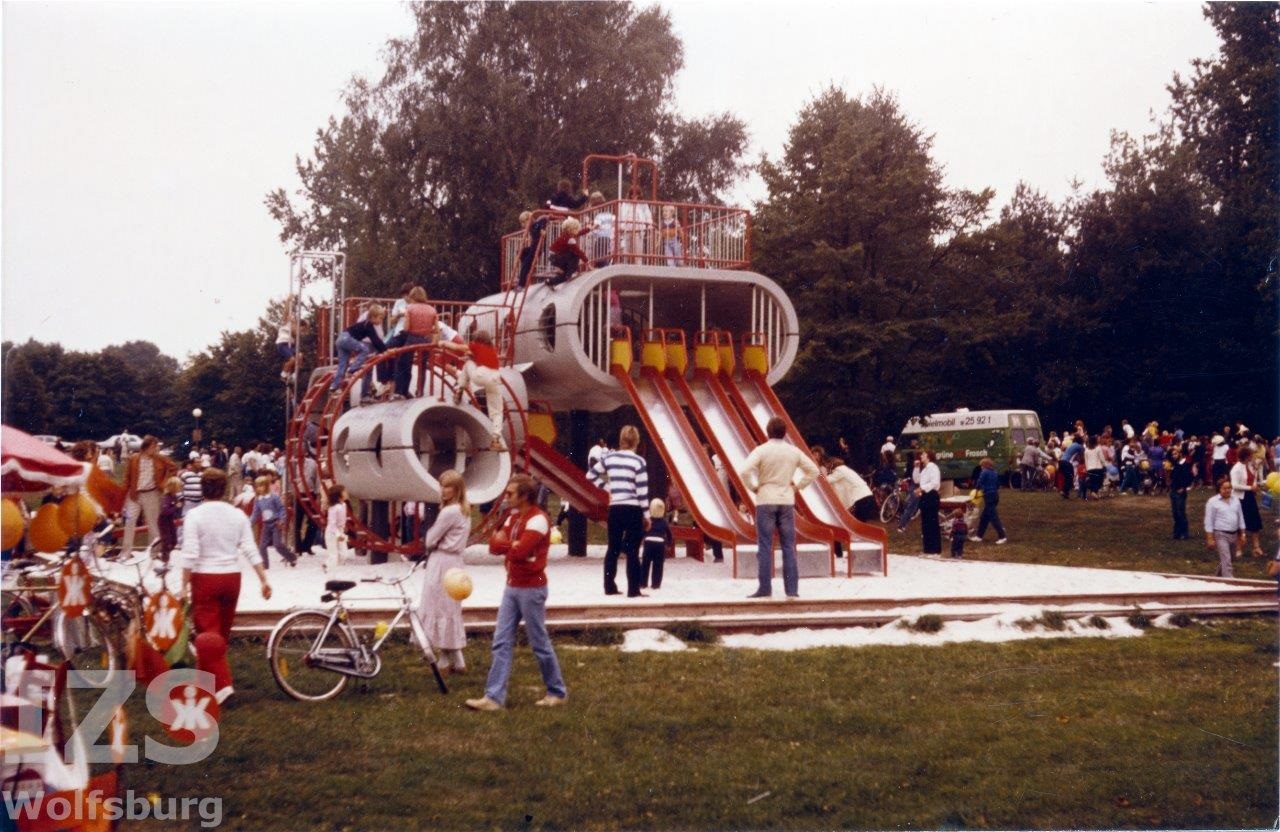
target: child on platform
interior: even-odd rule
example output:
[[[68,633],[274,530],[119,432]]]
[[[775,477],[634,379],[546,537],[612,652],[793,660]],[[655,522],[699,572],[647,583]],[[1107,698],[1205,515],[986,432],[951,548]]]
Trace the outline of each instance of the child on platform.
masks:
[[[267,553],[268,546],[273,546],[290,566],[296,566],[296,556],[286,544],[283,533],[284,509],[283,501],[280,495],[272,490],[272,477],[263,474],[255,480],[255,490],[257,495],[250,520],[251,524],[261,522],[258,544],[259,553],[262,558],[264,568],[270,568]]]
[[[347,519],[347,492],[344,486],[334,484],[327,490],[329,504],[325,532],[325,541],[326,557],[325,570],[331,574],[337,569],[346,553],[347,543],[346,527]]]
[[[672,205],[667,205],[662,208],[662,219],[660,229],[662,244],[667,266],[684,266],[684,254],[682,238],[682,227],[676,215],[676,207]]]
[[[640,587],[659,589],[662,583],[664,562],[668,550],[674,543],[671,529],[665,517],[665,505],[662,499],[655,498],[650,502],[648,529],[643,540]]]
[[[950,523],[951,549],[951,558],[962,558],[965,543],[968,533],[968,528],[964,516],[964,509],[958,507],[953,511]]]

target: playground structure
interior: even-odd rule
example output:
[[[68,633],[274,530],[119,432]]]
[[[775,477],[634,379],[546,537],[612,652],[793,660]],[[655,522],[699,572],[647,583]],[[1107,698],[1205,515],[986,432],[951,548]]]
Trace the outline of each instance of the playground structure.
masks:
[[[308,455],[317,461],[322,482],[340,482],[361,505],[348,530],[353,549],[411,554],[420,540],[420,514],[404,510],[405,504],[439,502],[438,476],[450,467],[462,473],[472,504],[496,501],[514,470],[531,473],[584,516],[603,519],[608,496],[584,476],[586,436],[572,436],[574,461],[555,450],[554,413],[634,407],[673,483],[683,495],[696,527],[684,533],[730,547],[739,576],[754,575],[756,553],[752,495],[735,473],[774,415],[785,419],[789,441],[809,449],[771,388],[788,372],[798,348],[799,324],[793,305],[776,282],[750,270],[750,215],[745,209],[657,201],[658,168],[652,161],[631,156],[590,156],[583,162],[582,187],[587,189],[598,166],[613,165],[618,199],[578,211],[539,210],[532,221],[546,219],[545,230],[531,242],[525,229],[503,237],[499,292],[473,302],[431,299],[441,322],[465,338],[487,331],[502,358],[504,451],[489,449],[490,424],[476,393],[465,389],[455,404],[457,356],[432,344],[399,347],[374,356],[340,382],[332,397],[335,335],[355,320],[372,298],[346,297],[344,255],[327,251],[296,254],[289,269],[295,321],[302,314],[300,289],[311,267],[333,280],[333,298],[316,316],[317,368],[289,387],[287,452],[290,488],[313,522],[322,520],[321,500],[302,476]],[[885,532],[854,519],[822,477],[797,496],[797,529],[803,575],[835,575],[837,550],[848,554],[842,567],[847,574],[887,574]],[[553,287],[548,249],[569,215],[592,228],[579,239],[595,267]],[[410,395],[406,400],[357,405],[355,396],[367,376],[382,374],[403,356],[413,365]],[[718,475],[707,449],[720,458],[726,477]]]

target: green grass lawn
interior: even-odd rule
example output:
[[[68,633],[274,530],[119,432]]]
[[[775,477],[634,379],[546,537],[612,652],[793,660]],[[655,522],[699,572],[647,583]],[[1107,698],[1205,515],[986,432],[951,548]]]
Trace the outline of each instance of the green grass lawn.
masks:
[[[1217,556],[1205,548],[1203,533],[1204,505],[1211,492],[1200,488],[1189,495],[1188,512],[1191,540],[1173,541],[1170,503],[1167,496],[1128,496],[1096,501],[1064,500],[1056,493],[1024,493],[1002,489],[999,512],[1011,541],[996,547],[994,530],[987,531],[985,544],[966,543],[965,558],[977,559],[1211,575],[1217,570]],[[918,517],[902,536],[889,527],[890,551],[906,552],[919,551],[920,530]],[[1243,558],[1235,563],[1236,578],[1265,578],[1265,559]],[[1274,557],[1276,545],[1275,527],[1269,521],[1274,515],[1264,514],[1263,550]]]
[[[548,712],[531,705],[542,693],[532,656],[519,650],[506,712],[479,715],[465,710],[462,700],[482,693],[488,643],[475,639],[467,650],[471,671],[441,697],[418,659],[402,644],[391,649],[384,672],[361,692],[353,685],[334,701],[316,704],[290,701],[276,690],[258,644],[242,644],[233,653],[238,695],[223,717],[221,745],[207,762],[187,767],[130,767],[128,784],[166,796],[223,796],[228,829],[683,829],[1260,827],[1272,825],[1277,813],[1275,621],[1257,618],[1150,632],[1134,639],[1075,639],[907,648],[820,649],[783,653],[709,647],[683,654],[630,654],[560,642],[559,652],[571,693],[568,706]],[[131,720],[136,739],[156,726],[139,711]]]

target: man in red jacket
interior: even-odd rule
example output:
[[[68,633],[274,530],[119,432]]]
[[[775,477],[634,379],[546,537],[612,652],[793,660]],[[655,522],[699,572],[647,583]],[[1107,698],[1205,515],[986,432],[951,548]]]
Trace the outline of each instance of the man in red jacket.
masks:
[[[517,474],[508,483],[505,495],[511,511],[501,527],[490,540],[490,553],[506,557],[507,582],[498,613],[492,647],[493,663],[486,683],[485,696],[465,701],[466,707],[481,711],[496,711],[504,707],[513,654],[519,623],[523,619],[528,640],[538,663],[548,693],[534,705],[548,707],[563,705],[568,697],[555,652],[545,625],[545,613],[548,591],[545,571],[549,545],[550,519],[535,503],[537,487],[530,476]]]

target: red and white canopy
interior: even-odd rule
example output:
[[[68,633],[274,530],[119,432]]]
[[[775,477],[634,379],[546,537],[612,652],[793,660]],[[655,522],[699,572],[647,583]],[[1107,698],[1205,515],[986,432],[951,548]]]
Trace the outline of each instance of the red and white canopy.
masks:
[[[90,466],[79,462],[24,432],[6,425],[0,425],[0,491],[6,493],[40,491],[56,486],[76,485],[83,482]]]

